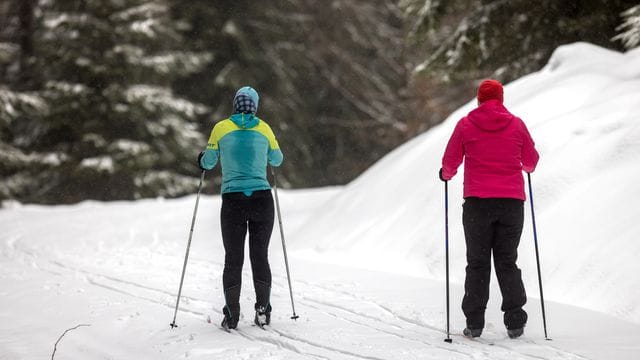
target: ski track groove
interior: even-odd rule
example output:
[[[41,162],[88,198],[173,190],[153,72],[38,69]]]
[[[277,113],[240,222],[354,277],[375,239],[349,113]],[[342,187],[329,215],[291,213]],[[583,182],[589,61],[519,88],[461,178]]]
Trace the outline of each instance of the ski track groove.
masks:
[[[171,309],[175,308],[171,304],[167,304],[161,301],[134,294],[108,285],[102,284],[98,282],[93,279],[88,279],[89,283],[96,286],[112,291],[135,298],[149,302],[167,307]],[[179,309],[179,310],[184,312],[199,316],[205,316],[205,313],[183,308]]]
[[[95,280],[95,278],[102,278],[119,284],[123,284],[139,288],[145,290],[157,292],[175,297],[178,296],[166,291],[130,281],[120,279],[85,270],[77,269],[72,268],[57,261],[49,261],[54,265],[61,267],[69,271],[79,272],[90,276],[87,280],[92,285],[97,286],[125,295],[142,300],[165,306],[173,309],[172,305],[150,298],[134,294],[123,290],[116,287],[103,284]],[[238,334],[250,341],[259,341],[278,348],[308,357],[327,360],[334,359],[312,354],[308,354],[301,351],[292,344],[287,344],[284,342],[264,337],[255,337],[245,332],[235,330]],[[346,352],[339,349],[333,349],[329,347],[315,345],[285,334],[278,334],[279,336],[327,351],[351,356],[359,359],[374,360],[383,360],[385,359],[363,357]],[[204,317],[206,313],[189,309],[183,306],[177,310]],[[201,302],[206,303],[206,301],[196,298],[188,298],[193,302]],[[214,309],[213,311],[221,315],[222,313]]]
[[[354,295],[351,293],[344,291],[309,283],[304,281],[297,281],[309,287],[314,287],[320,289],[325,292],[331,292],[346,296],[356,301],[369,303],[369,304],[379,308],[394,318],[409,324],[444,335],[443,331],[433,326],[420,322],[399,314],[389,308],[374,301]],[[522,339],[518,341],[523,341],[541,348],[546,348],[554,352],[559,356],[566,359],[580,359],[589,360],[589,359],[577,354],[566,351],[547,344],[539,344],[531,340],[526,340]],[[305,298],[322,305],[335,308],[363,317],[378,321],[386,325],[399,327],[399,325],[391,324],[379,318],[370,315],[362,314],[342,306],[313,299]],[[546,360],[548,358],[520,352],[514,348],[499,344],[487,345],[487,346],[498,347],[505,350],[536,359]],[[463,342],[459,343],[473,349],[473,347]],[[409,331],[413,330],[401,327],[402,330]],[[439,347],[432,344],[431,346]]]
[[[363,297],[357,296],[345,291],[332,289],[327,287],[320,286],[316,284],[311,284],[303,281],[301,282],[310,287],[315,287],[324,291],[328,291],[349,297],[350,298],[359,302],[365,302],[378,308],[390,316],[394,318],[413,325],[431,330],[440,334],[444,335],[443,330],[434,326],[427,324],[421,322],[399,314],[387,307],[369,299]],[[354,313],[354,314],[370,318],[375,320],[382,321],[381,319],[365,314],[361,314],[349,309],[334,304],[330,304],[325,302],[324,305],[335,307]]]
[[[326,310],[311,306],[308,302],[313,302],[319,305],[340,310],[365,319],[374,320],[388,326],[411,332],[413,330],[390,323],[377,317],[357,312],[342,306],[305,297],[300,297],[307,303],[306,305],[324,313],[342,320],[409,341],[416,342],[443,350],[450,351],[472,358],[477,358],[478,350],[489,359],[495,356],[486,348],[479,349],[462,341],[456,342],[473,351],[469,353],[455,350],[420,340],[418,340],[352,320],[346,320]],[[96,281],[96,276],[113,282],[163,294],[167,296],[175,297],[178,295],[167,291],[131,281],[72,267],[55,260],[46,260],[51,264],[69,271],[82,273],[90,276],[87,280],[90,284],[131,297],[172,308],[172,305],[158,300],[134,294]],[[295,281],[300,285],[345,296],[357,301],[365,302],[380,309],[392,317],[405,323],[437,333],[442,334],[442,330],[430,325],[402,316],[391,309],[374,301],[354,295],[346,291],[301,281]],[[270,328],[267,332],[272,332],[287,339],[320,349],[334,353],[366,360],[386,360],[376,357],[359,355],[349,351],[335,348],[288,334],[280,330]],[[255,337],[244,332],[236,331],[247,340],[255,340],[301,355],[318,359],[329,359],[319,355],[303,353],[293,345],[274,339],[263,337]],[[528,344],[552,350],[556,356],[565,359],[589,359],[583,356],[562,350],[550,345],[542,345],[530,340],[523,340]],[[519,351],[514,348],[500,344],[487,345],[477,341],[485,347],[490,346],[533,359],[547,360],[547,357],[524,353]],[[36,259],[41,259],[36,253],[17,247],[16,243],[19,237],[7,241],[6,247],[13,252],[20,252]],[[183,307],[178,310],[198,316],[206,316],[204,312],[187,309]],[[181,296],[189,301],[207,303],[207,301],[193,297]],[[40,270],[59,275],[63,274],[40,268]],[[284,279],[283,275],[273,277]]]
[[[336,318],[380,332],[398,337],[405,341],[410,341],[473,358],[479,349],[466,343],[464,338],[459,344],[472,350],[471,354],[462,351],[458,351],[447,347],[411,338],[355,321],[342,318],[335,314],[317,307],[310,306],[308,302],[314,302],[320,305],[337,309],[356,316],[376,321],[391,327],[395,327],[408,332],[415,331],[385,321],[379,318],[357,312],[342,306],[304,297],[300,297],[308,304],[304,304]],[[305,285],[348,296],[357,301],[364,301],[378,307],[395,318],[412,325],[440,334],[443,332],[436,328],[400,315],[385,306],[381,305],[370,300],[358,297],[349,293],[315,285],[305,284]],[[269,329],[281,336],[293,341],[301,342],[314,347],[362,359],[373,360],[384,360],[376,357],[364,357],[341,349],[325,346],[315,342],[308,341],[296,336],[289,335],[277,329]],[[146,290],[153,291],[175,297],[176,295],[170,292],[129,281],[116,278],[83,270],[75,270],[54,261],[56,265],[90,275],[101,277],[111,281],[136,287]],[[257,337],[251,338],[251,335],[239,332],[247,339],[260,341],[303,355],[314,355],[301,352],[293,345],[268,339],[264,337]],[[482,341],[476,341],[480,344],[498,348],[530,358],[541,360],[547,360],[547,357],[540,356],[521,352],[511,347],[497,343],[487,344]],[[173,308],[171,304],[165,304],[156,300],[139,296],[119,289],[102,284],[90,279],[89,281],[95,285],[133,297]],[[567,359],[588,359],[576,354],[563,351],[551,346],[538,344],[532,341],[524,341],[528,344],[549,348],[562,358]],[[204,317],[205,313],[188,309],[183,306],[180,311]],[[207,301],[197,298],[182,296],[192,302],[208,303]],[[494,355],[485,348],[480,350],[485,357],[490,358]],[[217,313],[221,315],[220,311],[213,310]]]
[[[309,345],[315,347],[344,355],[350,356],[358,359],[375,360],[386,360],[386,359],[370,356],[361,355],[345,350],[339,349],[325,345],[293,335],[289,334],[285,332],[274,328],[271,328],[266,331],[274,332],[283,337]]]
[[[320,357],[304,353],[298,350],[294,345],[273,341],[263,337],[255,337],[241,331],[234,331],[249,341],[258,341],[278,348],[284,351],[289,351],[301,355],[318,359],[331,360],[328,358]],[[129,296],[173,309],[173,305],[169,304],[149,298],[130,293],[117,288],[96,282],[95,280],[90,278],[88,281],[92,284],[109,290]],[[115,281],[118,283],[123,283],[129,285],[136,286],[140,288],[161,293],[165,293],[165,291],[146,286],[140,285],[127,281]],[[184,305],[177,310],[204,318],[205,313],[187,308]],[[106,277],[98,274],[92,274],[95,276],[102,277],[109,280],[114,280],[110,277]],[[193,298],[191,298],[193,302],[205,302],[204,300]],[[221,315],[222,313],[214,309],[215,312]],[[89,273],[85,271],[81,271],[84,273]]]
[[[395,332],[370,325],[366,323],[359,322],[352,319],[348,319],[314,306],[307,303],[306,306],[313,308],[328,315],[332,316],[340,320],[345,321],[383,333],[389,335],[399,338],[405,341],[413,342],[430,347],[436,348],[445,351],[457,353],[473,359],[473,355],[460,351],[450,347],[435,344],[427,341],[406,336]],[[312,299],[304,298],[306,302],[312,302],[327,306],[336,308],[340,310],[353,315],[360,316],[379,322],[386,326],[395,328],[412,333],[410,329],[400,327],[394,324],[390,324],[371,316],[363,316],[344,308]]]
[[[287,350],[303,356],[317,359],[328,360],[332,359],[321,356],[313,354],[304,353],[294,345],[276,339],[259,336],[250,335],[246,331],[236,329],[232,331],[250,341],[259,341],[264,343],[269,344],[283,350]],[[259,331],[264,331],[263,329]]]
[[[349,356],[357,359],[370,360],[386,360],[386,359],[370,356],[364,356],[345,350],[304,339],[300,337],[286,333],[282,331],[271,328],[268,331],[290,340],[323,350],[338,354]],[[275,346],[282,349],[291,351],[301,355],[319,358],[317,355],[305,353],[299,350],[292,344],[286,344],[284,342],[264,337],[259,337],[253,336],[241,330],[236,330],[237,333],[249,340],[255,340]],[[131,285],[145,290],[154,291],[162,293],[167,293],[163,290],[157,289],[148,286],[137,284],[131,281],[127,281],[82,270],[76,270],[83,273],[103,278],[121,284]],[[125,295],[173,308],[169,304],[165,304],[153,299],[133,294],[114,287],[99,283],[90,278],[89,282],[94,285],[99,286]],[[178,310],[200,316],[205,316],[205,313],[188,309],[183,306]],[[203,299],[192,298],[192,301],[206,303]],[[323,359],[334,359],[332,358],[319,357]],[[67,267],[58,263],[55,265]],[[221,313],[214,309],[214,312],[221,314]],[[379,331],[377,328],[373,330]]]
[[[400,338],[406,341],[412,341],[431,347],[446,351],[453,352],[472,358],[475,358],[474,354],[456,350],[450,347],[439,345],[421,340],[415,339],[386,330],[381,329],[349,319],[342,318],[337,315],[307,304],[308,306],[337,318],[343,320],[387,334]],[[356,316],[361,316],[381,323],[388,326],[393,325],[371,316],[364,316],[358,313],[345,308],[324,302],[306,298],[304,300],[318,303],[329,307],[333,307]],[[486,344],[480,341],[477,341],[481,344],[494,347],[499,347],[512,353],[515,353],[536,359],[547,359],[538,356],[520,352],[512,348],[495,344]],[[477,349],[464,342],[457,343],[458,344],[477,351]],[[481,349],[482,353],[488,358],[491,358],[491,352]],[[400,329],[410,333],[416,330],[396,326]],[[430,327],[419,326],[413,322],[409,322],[410,324],[431,330]],[[439,335],[442,332],[437,331]]]

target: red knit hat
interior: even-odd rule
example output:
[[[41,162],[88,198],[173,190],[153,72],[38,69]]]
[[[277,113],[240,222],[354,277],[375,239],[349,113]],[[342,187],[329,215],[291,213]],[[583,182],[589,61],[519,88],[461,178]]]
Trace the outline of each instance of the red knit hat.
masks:
[[[489,100],[499,100],[502,104],[503,100],[503,87],[501,83],[496,80],[491,79],[489,80],[484,80],[480,85],[478,89],[477,98],[479,103],[481,104]]]

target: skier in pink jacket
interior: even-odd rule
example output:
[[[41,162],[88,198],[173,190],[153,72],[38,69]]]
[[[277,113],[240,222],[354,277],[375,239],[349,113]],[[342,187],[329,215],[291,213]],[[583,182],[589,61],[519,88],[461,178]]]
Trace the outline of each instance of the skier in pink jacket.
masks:
[[[467,249],[467,260],[465,290],[462,306],[467,325],[463,332],[465,336],[480,337],[485,324],[484,315],[489,296],[489,287],[492,252],[497,276],[503,299],[504,323],[510,338],[516,338],[522,335],[528,314],[522,308],[526,302],[526,295],[520,271],[516,264],[518,247],[523,226],[525,193],[522,171],[533,172],[539,159],[534,143],[523,121],[509,112],[503,105],[503,88],[501,83],[495,80],[485,80],[480,84],[477,95],[478,107],[458,122],[450,139],[443,157],[440,179],[446,182],[453,177],[464,160],[464,189],[463,224]]]

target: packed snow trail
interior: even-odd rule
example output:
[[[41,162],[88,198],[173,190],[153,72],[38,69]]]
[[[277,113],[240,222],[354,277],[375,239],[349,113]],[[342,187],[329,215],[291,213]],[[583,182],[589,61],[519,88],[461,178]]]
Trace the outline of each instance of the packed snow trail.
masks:
[[[56,207],[22,206],[0,211],[0,255],[2,287],[0,337],[0,359],[38,359],[49,356],[56,338],[66,329],[81,323],[93,325],[68,333],[59,345],[56,357],[91,359],[178,359],[368,359],[566,359],[624,359],[639,348],[640,334],[638,326],[603,316],[604,321],[587,311],[549,304],[553,342],[543,341],[536,299],[531,299],[527,309],[533,316],[523,339],[507,339],[495,301],[490,304],[487,329],[480,340],[470,340],[458,335],[465,323],[457,306],[461,296],[461,287],[453,286],[452,317],[453,344],[444,343],[444,284],[422,278],[347,268],[292,257],[293,286],[299,320],[292,321],[286,276],[279,247],[272,243],[273,289],[273,324],[263,330],[253,325],[253,292],[248,261],[245,268],[241,303],[244,315],[237,330],[229,334],[220,330],[222,300],[221,279],[223,254],[218,227],[219,197],[205,197],[202,202],[186,276],[176,330],[170,327],[186,241],[190,211],[194,197],[184,199],[114,203],[92,203]],[[559,324],[558,313],[567,314],[572,312],[584,322],[610,323],[629,334],[630,339],[605,357],[588,346],[602,340],[600,350],[614,337],[599,333],[582,335],[571,332],[575,324]],[[289,227],[296,227],[305,211],[311,211],[338,190],[330,189],[323,191],[283,193],[288,205]]]

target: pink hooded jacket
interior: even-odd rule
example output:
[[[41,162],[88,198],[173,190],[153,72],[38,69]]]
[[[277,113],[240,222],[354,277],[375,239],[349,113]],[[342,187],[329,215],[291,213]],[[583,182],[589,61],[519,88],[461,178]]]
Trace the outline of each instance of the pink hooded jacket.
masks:
[[[464,182],[464,197],[495,198],[511,198],[525,200],[524,182],[522,171],[533,172],[539,159],[539,155],[535,148],[534,143],[523,121],[509,112],[498,99],[484,102],[459,121],[448,143],[442,162],[442,178],[449,181],[456,173],[464,158],[465,163]]]

